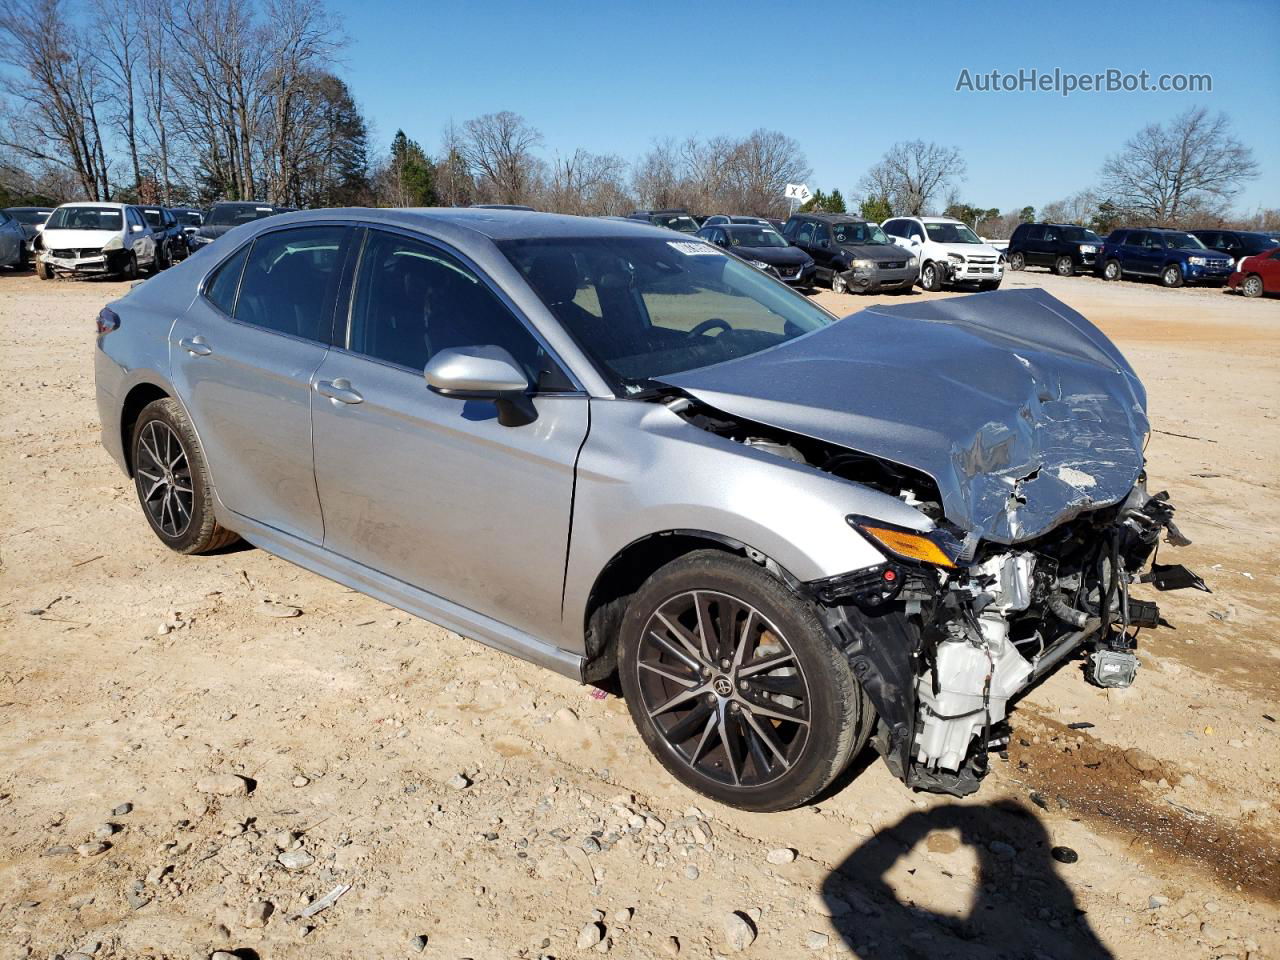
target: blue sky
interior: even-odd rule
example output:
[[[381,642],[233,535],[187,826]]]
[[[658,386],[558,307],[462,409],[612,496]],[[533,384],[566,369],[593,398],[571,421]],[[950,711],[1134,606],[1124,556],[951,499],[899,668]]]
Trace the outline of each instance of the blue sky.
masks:
[[[1160,3],[839,3],[814,6],[773,2],[578,2],[369,0],[343,8],[350,44],[344,53],[346,76],[371,122],[380,151],[399,126],[433,152],[447,123],[505,109],[522,114],[543,133],[546,157],[582,148],[636,159],[656,137],[745,133],[757,127],[779,129],[799,141],[813,170],[810,186],[853,192],[861,175],[894,141],[921,138],[959,147],[969,168],[959,194],[969,204],[1007,208],[1048,203],[1094,183],[1102,160],[1143,124],[1166,120],[1194,104],[1229,112],[1238,136],[1252,147],[1263,172],[1236,201],[1241,211],[1280,204],[1280,4],[1165,0]],[[1211,74],[1212,93],[957,93],[955,87],[962,67],[977,72],[1058,69],[1082,74],[1104,71]]]

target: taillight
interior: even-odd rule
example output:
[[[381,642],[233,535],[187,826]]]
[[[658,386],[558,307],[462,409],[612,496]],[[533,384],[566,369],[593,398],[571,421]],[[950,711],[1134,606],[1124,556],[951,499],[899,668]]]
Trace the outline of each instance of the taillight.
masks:
[[[120,318],[115,312],[108,308],[104,307],[97,316],[96,323],[97,334],[100,336],[107,334],[119,328],[120,324]]]

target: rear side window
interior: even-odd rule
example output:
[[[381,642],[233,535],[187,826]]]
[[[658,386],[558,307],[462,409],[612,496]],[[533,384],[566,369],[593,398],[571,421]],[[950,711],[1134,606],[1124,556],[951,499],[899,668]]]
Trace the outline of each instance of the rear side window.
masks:
[[[233,316],[236,296],[249,248],[247,244],[214,271],[206,285],[205,296],[226,315]]]
[[[529,330],[466,265],[431,244],[372,229],[361,257],[352,310],[348,346],[349,350],[421,373],[430,358],[443,349],[479,346],[500,346],[508,351],[533,382],[549,383],[545,373],[555,367]]]
[[[272,232],[258,237],[254,242],[247,261],[234,314],[237,320],[265,329],[306,339],[327,342],[330,332],[332,293],[338,282],[347,228],[339,225],[325,225]]]

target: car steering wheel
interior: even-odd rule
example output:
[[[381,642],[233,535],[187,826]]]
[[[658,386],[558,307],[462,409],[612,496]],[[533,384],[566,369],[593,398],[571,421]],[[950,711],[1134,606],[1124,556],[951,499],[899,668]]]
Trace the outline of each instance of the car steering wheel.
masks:
[[[701,322],[689,331],[687,336],[692,337],[703,335],[714,329],[718,328],[722,330],[729,331],[733,329],[731,325],[723,319],[717,318],[711,318]]]

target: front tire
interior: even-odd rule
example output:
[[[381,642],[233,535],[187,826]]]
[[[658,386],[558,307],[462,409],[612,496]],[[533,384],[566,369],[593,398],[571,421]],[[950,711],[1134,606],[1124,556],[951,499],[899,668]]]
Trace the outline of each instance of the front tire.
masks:
[[[619,673],[628,708],[645,743],[670,773],[688,787],[729,806],[759,812],[789,809],[807,802],[829,785],[867,741],[875,714],[844,656],[836,647],[813,609],[773,575],[751,561],[718,550],[689,553],[661,568],[631,598],[621,627]]]
[[[42,280],[49,280],[53,279],[53,269],[43,261],[37,260],[36,265],[36,275]]]
[[[1070,277],[1075,275],[1075,264],[1070,256],[1063,255],[1058,257],[1055,261],[1054,272],[1058,275],[1064,277]]]
[[[1251,274],[1239,285],[1243,296],[1250,298],[1258,298],[1262,296],[1264,292],[1264,285],[1260,276],[1256,274]]]
[[[1181,269],[1175,264],[1170,264],[1163,269],[1160,276],[1162,285],[1167,288],[1176,288],[1182,286],[1184,278]]]
[[[135,490],[148,522],[161,541],[173,551],[184,554],[202,553],[228,545],[238,539],[236,534],[217,525],[213,508],[213,490],[206,462],[196,434],[180,404],[171,397],[153,401],[143,409],[135,424],[131,445]]]
[[[943,270],[935,263],[931,261],[925,263],[921,270],[921,285],[924,290],[931,292],[940,292],[943,288]]]
[[[124,269],[122,275],[125,280],[131,281],[138,280],[139,274],[138,263],[136,253],[130,252]]]
[[[848,292],[848,286],[847,282],[838,269],[833,268],[831,278],[831,289],[833,293],[844,294]]]

